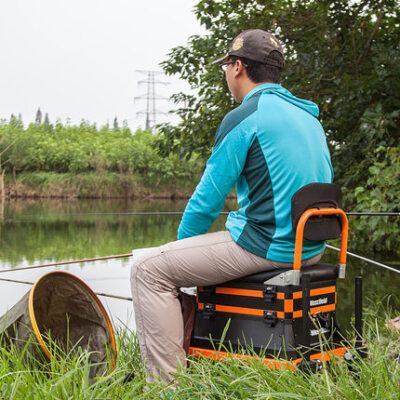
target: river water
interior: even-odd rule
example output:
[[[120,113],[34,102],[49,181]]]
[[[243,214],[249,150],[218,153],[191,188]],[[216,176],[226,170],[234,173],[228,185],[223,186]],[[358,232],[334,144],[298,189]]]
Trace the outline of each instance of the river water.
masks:
[[[114,200],[15,200],[6,202],[3,219],[0,224],[0,270],[46,263],[129,253],[134,249],[157,246],[175,239],[181,215],[128,215],[124,214],[106,215],[112,213],[171,211],[183,211],[186,201],[134,201]],[[353,313],[353,280],[356,275],[362,275],[364,279],[364,297],[366,306],[374,308],[383,303],[400,310],[399,300],[400,294],[400,275],[353,259],[349,257],[346,279],[338,283],[338,316],[340,324],[346,329],[350,327]],[[82,279],[96,292],[130,297],[129,275],[130,271],[130,258],[82,263],[59,267],[49,267],[24,271],[1,273],[0,278],[34,282],[45,273],[55,270],[63,270],[72,273]],[[109,298],[100,296],[115,325],[128,327],[133,330],[135,326],[132,305],[130,301]],[[26,284],[0,281],[0,316],[15,304],[32,287]],[[224,229],[226,215],[221,215],[210,230],[215,231]],[[331,250],[327,250],[323,262],[338,262],[338,254]],[[358,253],[357,244],[350,232],[349,250]],[[383,262],[389,262],[376,254],[373,259]],[[235,207],[235,202],[229,202],[226,208],[231,209]]]

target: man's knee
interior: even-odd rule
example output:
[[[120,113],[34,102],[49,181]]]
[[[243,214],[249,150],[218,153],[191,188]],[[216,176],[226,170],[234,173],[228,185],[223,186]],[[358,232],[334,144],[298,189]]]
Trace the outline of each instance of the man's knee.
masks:
[[[172,281],[167,259],[164,253],[164,246],[161,246],[141,255],[136,259],[133,260],[131,268],[131,276],[130,278],[132,291],[139,286],[144,288],[145,287],[147,291],[166,292],[173,291],[176,289],[175,285]]]
[[[137,284],[144,281],[145,279],[146,272],[147,268],[146,263],[147,258],[146,258],[141,257],[135,260],[134,260],[131,266],[131,272],[130,279],[132,287]]]
[[[158,257],[161,252],[159,247],[155,248],[152,248],[140,250],[139,254],[135,255],[135,250],[133,253],[133,260],[131,268],[131,282],[137,279],[143,275],[145,270],[151,269],[151,265],[150,260],[156,261],[154,259]]]

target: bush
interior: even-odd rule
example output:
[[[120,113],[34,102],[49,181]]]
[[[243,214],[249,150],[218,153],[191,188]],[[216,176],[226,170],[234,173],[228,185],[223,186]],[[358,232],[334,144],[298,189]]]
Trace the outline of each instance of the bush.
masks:
[[[153,134],[149,131],[137,130],[133,135],[127,127],[110,129],[107,125],[98,130],[95,125],[82,121],[79,126],[75,125],[63,124],[58,121],[55,125],[47,124],[31,124],[25,129],[21,121],[12,116],[9,121],[0,121],[0,151],[6,150],[3,155],[1,160],[5,167],[15,172],[48,171],[60,173],[77,173],[93,171],[100,174],[106,172],[133,173],[142,176],[157,185],[161,182],[174,182],[179,178],[192,178],[194,173],[199,172],[202,165],[197,156],[185,163],[174,154],[164,157],[159,154],[157,144],[160,140],[160,134]]]

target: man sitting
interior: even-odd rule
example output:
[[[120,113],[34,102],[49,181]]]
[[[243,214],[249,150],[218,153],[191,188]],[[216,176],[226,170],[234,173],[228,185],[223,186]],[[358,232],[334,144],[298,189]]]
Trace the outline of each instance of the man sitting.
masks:
[[[145,363],[148,383],[159,377],[166,381],[172,380],[178,364],[185,365],[185,352],[183,348],[183,322],[180,303],[177,297],[179,287],[212,285],[270,269],[290,266],[293,260],[294,248],[294,235],[291,222],[291,197],[298,189],[312,182],[330,183],[334,177],[324,131],[317,118],[320,111],[315,103],[295,97],[278,83],[280,72],[284,64],[283,50],[278,40],[268,32],[258,29],[244,31],[235,38],[227,54],[216,61],[224,69],[229,90],[240,105],[225,116],[216,133],[214,146],[203,175],[185,210],[178,232],[178,240],[150,250],[133,262],[131,284],[141,356]],[[229,214],[224,232],[206,233],[219,214],[228,195],[235,185],[240,209]],[[304,242],[302,265],[311,265],[318,262],[324,249],[324,242]]]

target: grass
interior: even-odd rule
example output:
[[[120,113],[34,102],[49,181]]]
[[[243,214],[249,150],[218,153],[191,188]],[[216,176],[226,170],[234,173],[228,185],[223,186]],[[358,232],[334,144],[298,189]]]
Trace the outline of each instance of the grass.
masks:
[[[194,189],[199,177],[195,176],[190,178],[181,178],[174,180],[166,178],[162,179],[154,177],[148,177],[132,173],[120,173],[103,171],[102,173],[94,172],[85,172],[77,174],[73,173],[39,172],[26,172],[18,174],[17,179],[15,182],[8,175],[6,181],[6,193],[8,197],[37,198],[44,198],[48,197],[59,198],[169,198],[189,198]]]
[[[135,335],[124,329],[118,332],[118,356],[116,369],[108,376],[99,378],[93,382],[90,378],[90,354],[72,354],[53,362],[37,361],[28,355],[26,349],[22,352],[15,349],[0,348],[0,398],[9,399],[182,399],[383,399],[400,399],[400,334],[386,328],[384,323],[387,316],[383,313],[378,315],[376,311],[365,316],[364,339],[368,347],[368,358],[360,359],[355,352],[352,374],[344,359],[337,359],[324,365],[320,372],[308,374],[297,371],[267,369],[256,360],[246,362],[234,359],[224,362],[217,362],[207,359],[193,359],[189,368],[178,372],[173,389],[162,382],[146,386],[143,364],[140,360],[138,344]],[[135,376],[132,381],[124,384],[124,378],[127,372],[134,372]]]

